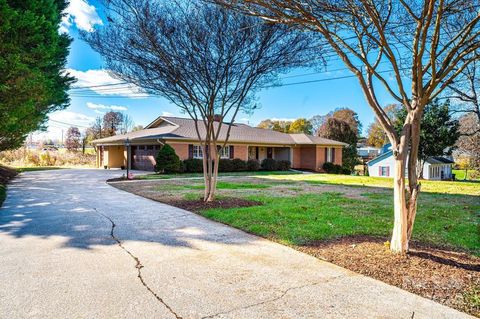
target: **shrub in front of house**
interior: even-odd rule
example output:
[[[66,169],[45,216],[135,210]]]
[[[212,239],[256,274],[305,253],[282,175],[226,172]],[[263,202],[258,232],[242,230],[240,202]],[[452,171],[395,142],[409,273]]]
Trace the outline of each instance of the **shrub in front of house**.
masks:
[[[238,172],[242,171],[246,171],[247,169],[247,162],[237,158],[231,160],[233,172],[234,171]]]
[[[282,171],[286,171],[290,169],[291,165],[290,161],[277,161],[273,159],[267,159],[263,160],[261,164],[256,160],[252,159],[247,161],[244,161],[240,159],[220,159],[219,164],[219,172],[232,172],[253,171],[257,171],[261,169],[267,171],[274,171],[278,170]],[[183,161],[183,171],[189,173],[203,173],[203,163],[201,159],[188,159]]]
[[[288,171],[291,167],[291,162],[287,160],[281,160],[277,161],[277,170],[282,171]]]
[[[277,169],[277,161],[273,159],[267,159],[269,158],[265,159],[261,162],[261,169],[267,171],[276,171]]]
[[[203,171],[203,163],[202,159],[187,159],[183,161],[184,167],[184,171],[190,173],[202,173]]]
[[[219,162],[219,172],[231,172],[235,171],[234,168],[234,166],[232,160],[228,159],[220,159]]]
[[[254,159],[251,159],[246,162],[246,170],[249,171],[256,171],[260,170],[260,163],[259,161]]]
[[[168,174],[181,172],[182,164],[178,156],[173,148],[169,145],[165,143],[159,151],[156,157],[156,161],[155,170],[158,173],[166,173]]]
[[[341,166],[330,162],[327,162],[323,164],[322,168],[326,173],[333,174],[350,174],[350,170]]]

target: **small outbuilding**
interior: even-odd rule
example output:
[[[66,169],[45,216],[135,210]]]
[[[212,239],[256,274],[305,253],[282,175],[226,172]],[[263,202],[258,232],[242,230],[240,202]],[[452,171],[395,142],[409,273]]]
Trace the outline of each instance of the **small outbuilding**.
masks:
[[[429,180],[448,180],[452,179],[452,166],[455,162],[447,157],[439,156],[428,157],[423,166],[423,178]],[[388,146],[383,148],[383,152],[377,157],[367,163],[368,167],[369,176],[380,177],[393,177],[394,167],[394,162],[393,153],[390,146]]]

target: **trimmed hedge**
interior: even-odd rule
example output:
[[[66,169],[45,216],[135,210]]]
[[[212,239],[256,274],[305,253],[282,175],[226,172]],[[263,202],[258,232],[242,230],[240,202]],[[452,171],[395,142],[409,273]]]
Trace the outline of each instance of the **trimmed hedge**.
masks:
[[[346,175],[350,174],[350,170],[341,166],[330,162],[327,162],[323,164],[322,168],[326,173],[333,174],[346,174]]]
[[[182,171],[182,163],[179,158],[174,149],[170,145],[166,144],[161,148],[156,157],[156,161],[155,170],[158,173],[177,173]]]
[[[257,160],[252,160],[244,161],[240,159],[220,159],[219,164],[219,172],[230,172],[253,171],[264,170],[271,171],[280,170],[285,171],[290,169],[291,165],[290,161],[278,161],[271,159],[267,159],[263,161],[261,165]],[[189,173],[203,173],[203,163],[201,159],[188,159],[183,161],[183,171]]]

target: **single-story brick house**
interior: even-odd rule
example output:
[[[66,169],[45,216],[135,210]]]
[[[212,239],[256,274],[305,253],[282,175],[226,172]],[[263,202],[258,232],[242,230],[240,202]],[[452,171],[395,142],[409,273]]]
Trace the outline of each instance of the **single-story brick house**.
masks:
[[[97,167],[115,168],[126,167],[127,163],[127,154],[130,154],[130,168],[142,170],[154,170],[156,155],[161,146],[166,143],[173,147],[181,160],[192,158],[202,158],[202,152],[195,129],[195,123],[193,119],[160,116],[142,130],[92,141],[97,150]],[[320,171],[324,162],[331,162],[342,165],[342,148],[347,145],[341,142],[303,134],[287,134],[266,129],[256,128],[243,124],[234,124],[231,129],[228,145],[223,151],[222,158],[237,158],[243,160],[255,159],[261,161],[266,158],[281,160],[289,160],[293,168]],[[224,141],[227,126],[225,125],[219,140]],[[128,153],[125,144],[128,137],[130,150]],[[199,127],[202,133],[204,123],[199,123]]]

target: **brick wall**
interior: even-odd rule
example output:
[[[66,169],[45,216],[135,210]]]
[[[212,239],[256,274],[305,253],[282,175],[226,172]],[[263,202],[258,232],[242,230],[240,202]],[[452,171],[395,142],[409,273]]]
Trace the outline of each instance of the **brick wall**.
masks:
[[[334,163],[338,165],[342,165],[343,161],[342,160],[342,148],[335,148],[335,161]]]
[[[292,167],[293,168],[299,169],[302,168],[301,165],[301,148],[299,147],[294,147],[293,150]]]
[[[245,161],[248,160],[248,146],[246,145],[233,145],[234,147],[234,158],[237,158]]]
[[[326,147],[322,147],[318,146],[316,148],[317,159],[316,157],[316,170],[319,171],[323,171],[322,168],[323,164],[325,163]]]
[[[180,160],[184,160],[189,158],[189,146],[188,144],[174,143],[168,143],[175,151],[178,156],[179,156]]]

